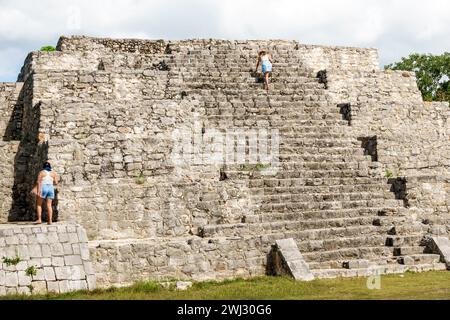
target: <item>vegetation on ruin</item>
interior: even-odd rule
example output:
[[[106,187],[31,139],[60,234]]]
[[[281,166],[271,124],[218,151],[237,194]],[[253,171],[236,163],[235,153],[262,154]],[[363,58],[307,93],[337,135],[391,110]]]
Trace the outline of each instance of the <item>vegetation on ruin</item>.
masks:
[[[91,292],[78,292],[61,295],[29,296],[11,296],[6,299],[88,300],[255,300],[374,300],[446,300],[450,299],[450,272],[431,272],[427,273],[407,273],[403,275],[397,275],[381,276],[381,290],[369,290],[366,278],[335,279],[329,280],[317,280],[310,282],[297,282],[288,278],[272,277],[264,277],[247,280],[237,280],[221,282],[215,282],[195,283],[192,288],[185,291],[178,291],[172,286],[167,286],[154,282],[143,282],[127,288],[112,288],[104,290],[98,290]]]
[[[45,52],[52,52],[56,51],[56,48],[52,46],[45,46],[41,48],[40,51]]]
[[[5,265],[9,267],[10,266],[16,266],[21,262],[21,258],[19,257],[13,258],[3,257],[2,261]]]
[[[426,101],[450,101],[450,53],[447,52],[441,55],[419,54],[415,53],[401,59],[401,61],[385,66],[385,70],[393,70],[412,71],[416,73],[418,86],[423,96]]]
[[[37,271],[35,267],[36,266],[30,266],[32,267],[28,267],[25,271],[26,275],[32,277],[37,275]]]

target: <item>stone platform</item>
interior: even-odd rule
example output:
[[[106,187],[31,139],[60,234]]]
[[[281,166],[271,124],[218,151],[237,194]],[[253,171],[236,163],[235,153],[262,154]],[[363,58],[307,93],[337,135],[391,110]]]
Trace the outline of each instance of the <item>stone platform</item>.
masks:
[[[27,224],[6,224],[0,225],[0,296],[8,294],[21,294],[40,293],[44,294],[49,292],[60,293],[79,290],[93,290],[96,286],[96,277],[91,263],[86,233],[82,227],[76,224],[58,223],[51,226]]]

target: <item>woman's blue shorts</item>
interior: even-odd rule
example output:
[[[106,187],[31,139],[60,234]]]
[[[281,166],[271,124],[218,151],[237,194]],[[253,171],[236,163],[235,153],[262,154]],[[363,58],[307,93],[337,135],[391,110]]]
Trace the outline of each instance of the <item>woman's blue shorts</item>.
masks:
[[[264,75],[268,72],[272,72],[272,64],[269,62],[267,62],[262,64],[262,72]]]
[[[42,185],[41,190],[41,198],[43,199],[47,199],[54,200],[55,198],[55,189],[53,185]]]

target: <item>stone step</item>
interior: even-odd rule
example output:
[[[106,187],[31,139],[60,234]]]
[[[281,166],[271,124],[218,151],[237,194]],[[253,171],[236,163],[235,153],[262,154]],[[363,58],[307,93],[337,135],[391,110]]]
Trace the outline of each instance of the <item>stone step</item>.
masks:
[[[335,202],[369,200],[367,199],[394,200],[396,195],[388,192],[365,192],[343,193],[324,193],[298,194],[257,194],[253,192],[249,199],[252,199],[254,203],[259,205],[268,204],[291,203],[296,203],[301,204],[308,203],[315,204],[313,203]],[[405,234],[407,232],[399,232],[398,228],[404,228],[400,230],[406,230],[416,232],[425,231],[424,225],[420,228],[417,226],[411,227],[401,226],[390,228],[391,235]]]
[[[250,186],[255,187],[261,186],[276,187],[301,187],[310,186],[312,187],[325,186],[366,185],[382,184],[386,185],[386,179],[382,177],[361,177],[339,178],[325,178],[321,177],[315,178],[308,178],[300,177],[302,178],[289,177],[282,179],[271,177],[265,177],[264,176],[257,178],[253,178],[249,182]]]
[[[421,234],[414,234],[402,236],[388,236],[386,239],[386,246],[391,247],[405,247],[420,246],[422,243],[424,238],[424,234],[420,233]]]
[[[290,213],[276,212],[263,212],[256,215],[248,215],[244,217],[244,222],[249,223],[260,222],[265,223],[281,221],[294,221],[298,220],[305,221],[311,220],[332,219],[352,218],[363,217],[371,217],[372,219],[381,211],[387,208],[358,208],[356,209],[325,210],[313,211],[289,212]],[[396,210],[396,208],[389,208],[389,210]],[[384,238],[384,243],[386,242]]]
[[[419,217],[424,224],[431,225],[449,225],[450,227],[450,214],[447,210],[447,212],[438,214],[428,215],[423,215],[419,216]]]
[[[266,212],[276,212],[280,213],[304,211],[323,210],[336,210],[345,209],[366,208],[370,208],[379,207],[381,204],[385,207],[401,207],[404,203],[396,200],[375,199],[373,200],[345,201],[333,202],[327,202],[325,201],[317,203],[306,203],[308,202],[300,203],[301,202],[296,203],[288,202],[276,204],[275,203],[267,204],[263,204],[259,206],[259,211]]]
[[[302,220],[284,221],[261,223],[222,224],[204,226],[201,233],[203,237],[207,237],[226,236],[224,237],[239,236],[245,234],[260,234],[295,230],[299,231],[316,230],[321,230],[345,228],[358,227],[363,227],[372,226],[373,217],[367,217],[347,218],[333,219],[309,220]],[[384,241],[381,245],[386,243]]]
[[[436,264],[440,262],[441,258],[440,255],[432,254],[417,254],[415,255],[402,256],[398,257],[398,259],[399,263],[405,265],[410,265],[408,266],[415,265],[432,264]]]
[[[394,236],[407,235],[411,234],[424,233],[428,232],[429,226],[425,225],[420,222],[416,222],[414,223],[410,223],[401,225],[397,225],[390,228],[388,232],[389,235]]]
[[[281,162],[300,162],[319,163],[338,162],[336,163],[343,162],[354,162],[352,161],[361,162],[368,162],[368,163],[372,162],[372,157],[370,156],[361,155],[359,151],[358,154],[353,155],[350,157],[341,155],[327,154],[322,154],[318,155],[310,154],[302,155],[304,154],[280,154],[279,158]]]
[[[264,189],[251,189],[251,198],[255,200],[263,200],[271,203],[290,202],[294,203],[305,202],[350,201],[355,201],[369,199],[379,199],[396,200],[395,195],[388,190],[379,190],[377,189],[361,191],[355,190],[341,190],[343,191],[335,190],[335,191],[323,189],[324,190],[316,190],[315,188],[307,189],[303,192],[294,193],[286,192],[281,193],[273,189],[268,188]],[[397,233],[392,235],[401,234],[402,226],[386,225],[392,228],[396,228]],[[416,223],[422,226],[425,225],[420,222]],[[410,229],[406,229],[406,231],[411,231]]]
[[[299,101],[295,102],[291,101],[276,101],[270,96],[264,99],[253,101],[247,101],[248,99],[243,100],[239,99],[235,99],[225,100],[221,102],[214,102],[202,101],[200,106],[206,109],[233,110],[238,111],[243,109],[250,112],[261,113],[262,110],[271,113],[282,112],[285,110],[301,110],[309,112],[319,111],[328,112],[341,112],[340,110],[333,101]]]
[[[364,235],[380,235],[386,232],[383,228],[370,225],[360,225],[348,227],[342,227],[304,230],[298,229],[302,222],[280,222],[253,224],[235,224],[211,225],[203,227],[200,233],[203,238],[224,237],[237,237],[247,235],[275,234],[278,236],[284,235],[284,238],[293,238],[299,241],[302,240],[318,240],[329,239],[333,237],[337,238],[344,237],[350,237]]]
[[[254,89],[262,87],[264,83],[256,82],[254,78],[245,79],[238,79],[234,82],[222,82],[220,77],[215,79],[210,77],[203,81],[199,81],[199,79],[195,82],[185,82],[181,85],[189,91],[198,89],[207,90],[239,90],[243,88],[250,89]],[[275,93],[278,91],[283,92],[299,90],[314,89],[323,89],[323,84],[316,82],[308,82],[304,83],[298,82],[288,82],[284,83],[274,82],[270,82],[269,88]]]
[[[356,192],[358,193],[363,192],[367,193],[378,192],[386,192],[391,193],[388,185],[381,184],[377,184],[369,185],[364,184],[325,186],[315,186],[293,187],[278,187],[264,186],[263,181],[258,181],[262,183],[256,184],[252,184],[253,180],[250,180],[249,185],[251,189],[252,194],[273,195],[281,195],[285,194],[296,195],[321,194],[326,193],[334,194],[339,193],[352,193]],[[382,225],[390,225],[388,222]]]
[[[306,102],[324,102],[328,99],[323,92],[313,92],[307,93],[306,90],[299,88],[294,89],[286,88],[283,89],[283,85],[278,85],[269,92],[263,89],[263,84],[255,85],[250,90],[223,88],[219,90],[211,85],[207,88],[203,89],[185,88],[181,89],[184,91],[188,99],[195,96],[195,100],[214,102],[224,102],[232,98],[237,99],[241,99],[245,102],[252,101],[256,103],[265,103],[269,101],[276,101],[297,102],[301,101]],[[176,90],[176,87],[171,89]]]
[[[336,129],[343,130],[344,128],[347,130],[351,130],[348,125],[348,121],[342,120],[282,120],[271,119],[265,127],[267,129],[273,128],[281,131],[287,128],[295,132],[297,131],[293,127],[308,127],[304,130],[309,130],[313,126],[318,132],[322,128],[326,130],[331,130]],[[245,121],[239,120],[227,121],[223,119],[209,119],[208,122],[211,123],[215,123],[219,128],[221,124],[225,124],[225,129],[229,129],[231,123],[235,127],[240,127],[245,126]]]
[[[247,113],[245,114],[207,114],[207,122],[228,121],[244,120],[249,121],[271,121],[278,120],[278,121],[286,119],[293,121],[296,119],[304,121],[305,120],[342,120],[342,115],[338,113],[329,113],[325,114],[317,113],[295,113],[287,111],[284,115],[255,115]]]
[[[281,161],[277,165],[277,170],[292,171],[302,171],[306,170],[317,171],[324,171],[347,170],[363,170],[372,167],[372,163],[365,160],[363,161],[347,161],[319,162],[305,162],[301,161],[295,162],[289,161]],[[258,169],[249,165],[229,165],[224,168],[225,171],[241,171]]]
[[[424,254],[426,248],[422,246],[407,246],[403,247],[400,247],[394,248],[394,253],[393,251],[394,256],[398,257],[405,256],[417,255]]]
[[[294,162],[280,161],[278,164],[274,165],[277,170],[290,171],[320,171],[353,170],[365,170],[372,167],[377,167],[377,165],[373,166],[371,162],[364,161],[354,162],[337,162],[339,161],[331,162],[302,162],[304,161]],[[263,171],[273,166],[269,164],[260,168],[255,165],[246,164],[244,165],[228,165],[223,168],[226,172],[255,171]]]
[[[235,107],[231,106],[227,107],[219,106],[201,106],[198,108],[204,108],[206,115],[250,115],[257,116],[255,115],[264,116],[286,116],[287,114],[306,115],[316,114],[319,115],[335,114],[342,117],[342,115],[338,109],[329,105],[321,106],[304,106],[308,103],[302,101],[291,103],[293,105],[285,106],[275,107],[272,102],[265,101],[264,103],[250,104],[240,105]]]
[[[343,277],[341,278],[360,277],[367,277],[379,275],[402,274],[409,271],[414,272],[445,271],[447,267],[442,263],[438,263],[436,264],[426,264],[410,266],[400,265],[388,265],[373,267],[358,269],[318,269],[316,270],[312,269],[311,271],[316,278],[321,279],[329,279]]]
[[[392,265],[399,265],[396,260],[392,260],[388,258],[383,258],[382,254],[379,256],[367,254],[368,255],[360,255],[367,257],[365,259],[357,258],[352,258],[339,260],[335,261],[315,262],[308,262],[310,269],[317,270],[337,269],[344,270],[351,270],[367,268],[378,266],[377,267]],[[347,268],[347,265],[352,266]],[[389,254],[388,252],[385,254]]]
[[[310,268],[314,269],[333,268],[343,268],[343,263],[349,260],[376,260],[380,261],[384,257],[388,257],[393,254],[391,249],[385,247],[379,246],[377,247],[359,247],[342,249],[331,251],[308,253],[303,253],[303,257],[308,264]],[[383,263],[387,264],[386,258]]]
[[[276,179],[284,179],[301,178],[305,179],[310,178],[325,178],[329,179],[334,178],[342,178],[361,177],[378,176],[379,172],[374,172],[372,173],[367,170],[301,170],[291,171],[286,170],[282,171],[278,171],[276,174]],[[243,178],[251,173],[256,179],[259,176],[263,176],[262,172],[250,170],[243,171],[226,171],[227,176],[231,179],[236,178]]]
[[[191,74],[184,72],[176,74],[189,86],[192,85],[197,85],[207,83],[216,83],[220,85],[233,84],[241,84],[262,83],[262,79],[259,72],[257,78],[248,72],[229,72],[227,73],[223,72],[219,74],[215,71],[211,71],[211,75],[199,75],[198,71]],[[301,73],[294,76],[293,73],[288,73],[280,72],[272,75],[269,82],[274,83],[299,84],[307,86],[310,85],[316,87],[321,84],[317,78],[306,77]]]
[[[347,236],[341,236],[335,237],[333,236],[322,239],[310,240],[298,238],[295,233],[290,233],[293,237],[298,245],[300,251],[305,254],[316,254],[320,258],[320,253],[325,253],[329,256],[332,252],[336,252],[348,250],[357,250],[360,248],[379,248],[380,252],[386,252],[388,258],[384,257],[377,257],[383,259],[386,261],[390,260],[393,263],[398,263],[396,259],[393,255],[393,248],[391,248],[384,246],[385,237],[381,230],[369,234],[359,235],[359,234]],[[267,237],[273,239],[282,236],[282,234],[268,234]],[[328,261],[333,261],[333,258],[328,258]],[[326,261],[326,259],[322,259],[321,262]],[[347,255],[346,260],[349,258]]]

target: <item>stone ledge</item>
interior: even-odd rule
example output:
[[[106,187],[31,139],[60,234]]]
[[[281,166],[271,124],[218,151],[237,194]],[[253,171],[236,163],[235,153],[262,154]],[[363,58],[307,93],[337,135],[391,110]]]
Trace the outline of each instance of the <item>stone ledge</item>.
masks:
[[[0,272],[0,295],[13,294],[28,294],[35,293],[44,294],[52,292],[57,293],[63,293],[80,290],[92,290],[96,288],[96,278],[90,258],[86,232],[80,225],[67,223],[58,223],[51,226],[20,223],[0,225]]]

